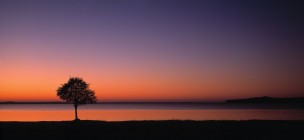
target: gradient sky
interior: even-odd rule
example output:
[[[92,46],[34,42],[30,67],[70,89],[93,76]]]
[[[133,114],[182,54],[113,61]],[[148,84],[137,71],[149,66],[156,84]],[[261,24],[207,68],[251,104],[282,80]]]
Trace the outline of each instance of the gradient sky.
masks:
[[[258,96],[289,97],[304,96],[304,18],[303,5],[295,2],[272,0],[235,1],[221,0],[201,1],[189,0],[46,0],[0,0],[0,101],[60,101],[56,94],[56,88],[67,81],[70,76],[79,76],[89,83],[91,88],[95,91],[99,101],[220,101],[233,98],[244,98]]]

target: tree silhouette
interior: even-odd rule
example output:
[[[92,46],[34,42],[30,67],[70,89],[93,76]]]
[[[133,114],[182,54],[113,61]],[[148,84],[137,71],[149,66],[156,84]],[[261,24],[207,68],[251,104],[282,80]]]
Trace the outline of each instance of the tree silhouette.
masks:
[[[62,84],[57,90],[57,96],[61,97],[59,98],[69,103],[73,103],[74,104],[75,112],[75,120],[79,120],[78,117],[77,112],[77,108],[79,105],[83,105],[87,104],[96,103],[97,99],[94,91],[89,89],[89,85],[81,78],[77,77],[70,77],[70,78],[67,83]]]

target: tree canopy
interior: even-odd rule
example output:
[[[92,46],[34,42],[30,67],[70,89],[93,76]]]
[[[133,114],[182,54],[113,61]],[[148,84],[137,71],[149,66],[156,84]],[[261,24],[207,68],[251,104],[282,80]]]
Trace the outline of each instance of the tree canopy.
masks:
[[[89,89],[89,85],[81,78],[77,77],[71,77],[68,82],[60,86],[57,90],[57,96],[61,97],[59,98],[69,103],[73,103],[76,105],[80,105],[92,103],[96,103],[97,99],[94,91]]]

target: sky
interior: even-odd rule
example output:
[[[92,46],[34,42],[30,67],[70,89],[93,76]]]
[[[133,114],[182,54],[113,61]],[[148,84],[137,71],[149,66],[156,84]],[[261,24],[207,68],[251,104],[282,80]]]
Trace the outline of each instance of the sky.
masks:
[[[126,101],[222,101],[226,99],[256,97],[256,96],[293,97],[304,96],[304,13],[301,4],[296,2],[271,0],[248,0],[244,1],[210,0],[203,1],[195,0],[26,0],[0,0],[0,101],[61,101],[56,95],[57,88],[72,76],[82,77],[95,92],[99,102]]]

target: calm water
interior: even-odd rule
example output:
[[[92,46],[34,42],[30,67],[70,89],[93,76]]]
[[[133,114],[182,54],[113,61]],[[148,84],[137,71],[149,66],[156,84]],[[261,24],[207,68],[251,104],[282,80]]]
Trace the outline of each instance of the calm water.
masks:
[[[206,104],[122,104],[99,104],[80,106],[78,113],[79,118],[83,120],[95,120],[114,121],[137,120],[214,120],[250,120],[254,119],[275,120],[304,120],[304,110],[302,107],[298,107],[282,105],[246,105],[220,104],[222,103]],[[69,104],[2,104],[0,107],[0,121],[51,121],[74,120],[74,110],[73,105]]]

